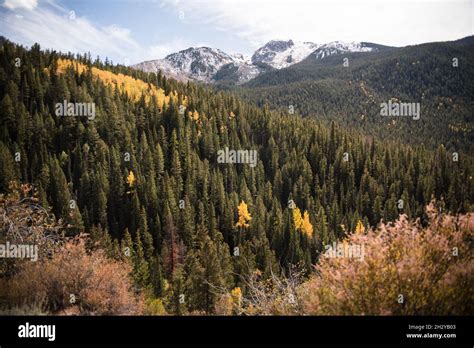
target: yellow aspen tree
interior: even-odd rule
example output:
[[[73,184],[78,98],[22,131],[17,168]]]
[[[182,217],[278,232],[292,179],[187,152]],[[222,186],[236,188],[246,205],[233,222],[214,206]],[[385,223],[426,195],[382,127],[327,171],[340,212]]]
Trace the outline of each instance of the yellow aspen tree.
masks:
[[[303,221],[300,209],[297,207],[293,209],[293,219],[295,227],[296,230],[302,229],[301,228],[303,224]]]
[[[313,235],[313,227],[310,221],[309,215],[308,211],[305,211],[303,215],[302,228],[303,232],[310,237],[314,236]]]
[[[237,227],[242,227],[246,228],[249,227],[249,223],[248,223],[252,218],[248,210],[247,204],[243,201],[242,200],[238,207],[238,214],[239,216],[238,221],[236,224]]]
[[[193,112],[189,111],[189,114],[188,112],[190,118],[195,121],[198,121],[199,119],[199,114],[195,109]]]
[[[365,232],[365,228],[361,220],[358,220],[357,225],[356,223],[355,233],[357,234],[361,234]]]
[[[112,72],[92,67],[92,75],[97,78],[107,85],[113,87],[118,87],[122,92],[126,92],[134,101],[140,100],[143,92],[145,95],[145,99],[148,104],[151,100],[154,95],[159,106],[168,105],[170,97],[177,101],[177,95],[176,91],[172,92],[169,96],[166,96],[164,90],[139,79],[134,78],[120,73],[116,74]],[[57,73],[65,73],[69,67],[73,67],[79,74],[87,70],[87,66],[79,62],[67,59],[58,59]]]
[[[135,177],[133,171],[130,170],[129,175],[127,177],[127,182],[130,188],[132,188],[135,182]]]
[[[235,288],[231,290],[232,307],[234,311],[238,314],[239,313],[241,309],[242,295],[241,288],[239,287],[235,287]]]

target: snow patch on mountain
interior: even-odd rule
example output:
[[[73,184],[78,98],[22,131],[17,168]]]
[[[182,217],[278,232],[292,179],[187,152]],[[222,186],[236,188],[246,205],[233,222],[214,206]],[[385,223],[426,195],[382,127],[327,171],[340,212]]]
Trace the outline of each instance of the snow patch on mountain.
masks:
[[[358,42],[351,42],[347,43],[339,41],[335,41],[325,44],[321,45],[314,51],[314,55],[316,59],[322,59],[326,57],[331,55],[344,53],[351,52],[369,52],[375,49],[368,46],[364,43]]]
[[[240,54],[228,54],[220,50],[207,47],[192,47],[169,55],[162,59],[147,61],[131,66],[147,72],[157,72],[161,70],[164,75],[182,81],[190,80],[211,83],[222,81],[230,81],[234,83],[241,84],[253,79],[263,72],[273,69],[282,69],[300,62],[312,54],[315,59],[323,59],[331,55],[352,52],[369,52],[378,48],[362,42],[348,42],[336,41],[324,44],[317,44],[310,42],[299,42],[291,40],[272,40],[260,48],[250,57]]]
[[[299,62],[303,60],[318,48],[317,44],[309,42],[294,42],[293,40],[285,41],[278,41],[272,40],[256,51],[252,57],[252,62],[257,65],[264,64],[276,69],[282,69]]]
[[[202,47],[194,48],[192,47],[176,53],[173,53],[161,59],[140,63],[133,66],[135,68],[150,72],[154,72],[161,70],[165,75],[173,77],[183,81],[190,80],[194,80],[206,82],[211,82],[212,78],[223,65],[233,63],[235,59],[221,50],[207,47]]]

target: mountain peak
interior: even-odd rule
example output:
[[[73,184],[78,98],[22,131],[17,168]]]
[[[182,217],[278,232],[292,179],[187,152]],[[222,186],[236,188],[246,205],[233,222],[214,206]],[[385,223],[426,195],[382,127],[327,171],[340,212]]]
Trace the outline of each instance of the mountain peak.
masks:
[[[262,45],[261,49],[265,48],[281,52],[295,45],[294,44],[294,43],[291,39],[287,41],[283,40],[272,40],[268,42],[263,46]]]
[[[378,49],[372,45],[368,44],[364,42],[350,42],[338,41],[334,41],[319,46],[312,54],[316,59],[322,59],[328,56],[350,52],[370,52]]]
[[[317,48],[316,44],[309,42],[295,42],[292,40],[285,41],[279,40],[272,40],[267,43],[256,51],[252,57],[252,62],[257,65],[265,65],[275,69],[279,69],[284,68],[299,62],[304,59]]]
[[[256,50],[252,56],[248,57],[238,53],[228,54],[216,48],[206,47],[191,47],[168,55],[164,58],[140,63],[133,66],[138,69],[146,71],[156,71],[161,70],[165,75],[182,81],[193,80],[209,83],[224,80],[232,81],[239,84],[246,82],[264,72],[269,70],[285,68],[300,62],[311,55],[320,60],[331,55],[349,52],[369,52],[384,46],[362,42],[351,42],[335,41],[324,44],[318,44],[311,42],[302,42],[291,40],[272,40]]]

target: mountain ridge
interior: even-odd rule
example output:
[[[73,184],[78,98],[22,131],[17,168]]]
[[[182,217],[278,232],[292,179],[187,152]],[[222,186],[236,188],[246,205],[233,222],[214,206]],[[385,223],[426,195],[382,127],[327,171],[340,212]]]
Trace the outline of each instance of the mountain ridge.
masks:
[[[313,117],[326,122],[338,122],[342,127],[359,129],[369,136],[395,140],[400,139],[411,144],[421,143],[434,149],[441,143],[452,152],[472,153],[474,149],[472,145],[474,130],[472,119],[472,90],[466,87],[474,77],[473,51],[474,43],[474,35],[454,41],[427,43],[366,53],[356,52],[338,56],[334,55],[321,60],[309,56],[304,60],[285,69],[273,71],[263,74],[233,90],[236,95],[259,106],[267,105],[271,108],[287,110],[292,104],[294,112],[305,117]],[[380,105],[391,99],[420,103],[422,116],[421,122],[412,122],[406,119],[385,118],[380,116]]]
[[[229,54],[217,48],[203,47],[192,47],[168,55],[164,58],[146,61],[132,65],[131,67],[147,72],[156,72],[160,71],[167,76],[182,81],[195,81],[207,83],[230,83],[239,85],[247,82],[267,71],[278,70],[289,67],[302,61],[317,51],[316,59],[323,59],[331,55],[352,52],[372,52],[386,46],[364,42],[351,42],[335,41],[323,44],[318,44],[311,42],[302,42],[290,40],[271,40],[254,52],[251,57],[240,54]]]

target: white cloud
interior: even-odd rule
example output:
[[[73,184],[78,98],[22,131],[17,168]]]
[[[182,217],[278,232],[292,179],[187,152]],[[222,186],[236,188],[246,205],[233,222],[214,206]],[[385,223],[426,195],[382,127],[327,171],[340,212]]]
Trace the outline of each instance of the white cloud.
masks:
[[[457,39],[472,34],[472,6],[470,0],[435,0],[431,1],[419,0],[412,1],[406,0],[369,0],[361,1],[339,0],[314,0],[310,1],[292,0],[199,0],[193,1],[163,0],[163,4],[177,12],[184,11],[187,22],[199,25],[210,26],[214,29],[236,35],[255,47],[259,46],[272,39],[290,39],[323,43],[336,40],[351,41],[369,41],[394,45],[404,45],[425,42]]]
[[[36,8],[37,6],[37,0],[5,0],[3,6],[11,10],[14,10],[18,8],[20,9],[23,8],[28,10],[32,10]]]
[[[190,47],[190,43],[182,38],[176,38],[176,39],[159,45],[155,45],[150,47],[147,53],[147,59],[154,59],[163,58],[169,54],[174,53],[187,48]]]
[[[172,53],[175,53],[188,48],[193,47],[212,47],[214,46],[207,42],[201,42],[193,43],[181,37],[177,37],[170,41],[163,43],[159,45],[154,45],[149,48],[146,53],[146,59],[148,60],[159,59],[163,58]]]
[[[107,57],[117,63],[132,64],[147,60],[162,58],[169,54],[191,47],[192,43],[185,39],[178,37],[165,42],[161,41],[159,45],[153,45],[149,47],[142,47],[133,37],[131,30],[115,24],[99,27],[87,19],[69,11],[53,0],[40,4],[34,11],[23,11],[19,14],[15,12],[5,11],[0,11],[0,20],[3,24],[0,28],[0,34],[15,42],[31,46],[35,43],[39,43],[42,48],[54,49],[63,52],[83,53],[90,52],[94,58],[98,54],[102,60]],[[10,0],[9,6],[19,7],[21,2],[25,7],[27,0]]]
[[[126,40],[130,39],[130,35],[131,31],[130,30],[126,28],[122,28],[117,25],[114,24],[103,28],[105,32],[111,36],[121,39],[126,39]]]
[[[134,38],[134,32],[116,23],[102,27],[77,14],[71,18],[70,12],[54,0],[41,1],[33,0],[5,0],[0,11],[0,34],[15,42],[28,45],[38,42],[44,48],[77,53],[91,52],[92,56],[99,55],[103,59],[107,56],[117,63],[134,63],[146,60],[162,58],[171,53],[193,46],[206,46],[222,48],[217,42],[222,42],[223,38],[230,39],[227,51],[250,51],[273,39],[287,39],[324,43],[336,40],[351,41],[369,41],[398,46],[430,41],[453,40],[472,34],[472,5],[469,0],[435,0],[431,1],[411,0],[369,0],[355,1],[345,0],[311,0],[186,0],[163,0],[157,7],[163,13],[176,12],[176,18],[180,18],[180,11],[184,11],[184,16],[174,22],[159,35],[155,45],[143,46]],[[194,30],[188,37],[183,30]],[[143,35],[148,35],[149,31],[145,31]],[[197,44],[197,39],[204,44]],[[141,37],[143,43],[147,38]]]
[[[82,53],[89,52],[94,56],[99,55],[103,58],[107,56],[116,62],[133,61],[137,59],[136,54],[140,54],[141,50],[139,46],[132,37],[129,29],[114,25],[98,28],[86,18],[77,15],[71,16],[69,11],[50,1],[46,6],[39,6],[33,11],[25,11],[19,16],[11,12],[0,12],[0,20],[2,24],[0,34],[15,42],[19,42],[28,45],[38,42],[44,48],[49,48],[64,52]]]

